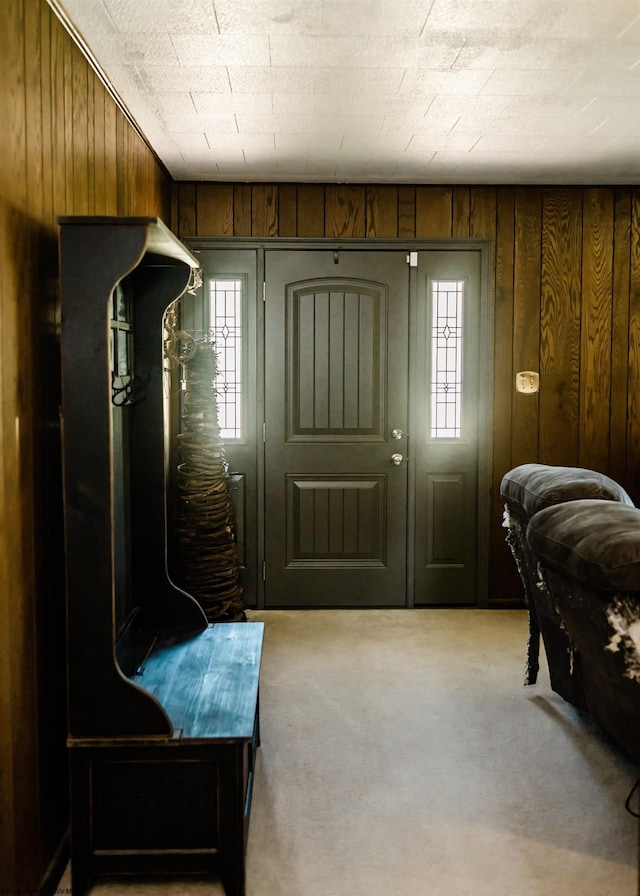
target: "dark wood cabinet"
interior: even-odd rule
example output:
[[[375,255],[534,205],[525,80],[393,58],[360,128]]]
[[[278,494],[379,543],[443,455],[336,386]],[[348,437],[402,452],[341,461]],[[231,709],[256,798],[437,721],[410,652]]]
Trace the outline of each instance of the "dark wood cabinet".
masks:
[[[68,739],[71,775],[72,881],[74,896],[84,894],[97,874],[142,873],[219,873],[229,896],[244,894],[244,861],[255,755],[259,741],[258,690],[263,628],[261,623],[208,623],[198,603],[173,583],[167,568],[167,410],[172,382],[164,361],[163,322],[166,309],[188,286],[198,262],[157,218],[60,218],[64,471],[68,641]]]

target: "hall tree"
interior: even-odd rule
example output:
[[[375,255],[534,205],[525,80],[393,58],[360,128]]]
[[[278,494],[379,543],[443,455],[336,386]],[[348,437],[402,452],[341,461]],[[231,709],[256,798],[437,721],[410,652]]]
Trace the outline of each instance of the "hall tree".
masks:
[[[161,217],[181,238],[214,236],[368,238],[486,238],[493,240],[495,317],[493,326],[492,501],[489,593],[492,607],[518,606],[522,591],[504,542],[498,486],[505,470],[528,460],[593,467],[616,478],[640,502],[640,415],[635,401],[640,385],[640,187],[422,186],[287,184],[174,184],[43,0],[4,0],[0,5],[0,112],[5,123],[0,140],[0,437],[2,445],[0,556],[0,887],[50,890],[65,859],[64,838],[67,825],[64,669],[64,575],[62,535],[59,408],[59,307],[57,299],[57,216],[75,214],[152,215]],[[542,387],[538,396],[520,396],[513,389],[516,370],[539,369]]]

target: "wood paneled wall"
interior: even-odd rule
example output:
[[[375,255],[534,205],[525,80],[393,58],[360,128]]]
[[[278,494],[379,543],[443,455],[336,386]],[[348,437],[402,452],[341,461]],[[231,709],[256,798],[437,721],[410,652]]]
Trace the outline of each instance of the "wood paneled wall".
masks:
[[[614,476],[640,504],[640,354],[640,189],[628,187],[468,187],[178,183],[174,188],[174,216],[179,236],[362,238],[488,238],[495,247],[493,281],[495,312],[493,347],[495,370],[491,420],[493,449],[490,571],[489,594],[493,607],[518,604],[522,591],[505,544],[499,488],[503,474],[518,463],[532,462],[589,467]],[[538,395],[522,395],[515,392],[515,373],[520,370],[539,370],[542,384]]]
[[[0,566],[0,886],[16,892],[36,892],[67,827],[64,607],[59,405],[59,306],[57,300],[57,216],[67,214],[154,214],[168,221],[171,210],[171,184],[147,147],[123,115],[44,0],[4,0],[0,5],[0,112],[3,124],[0,130]]]

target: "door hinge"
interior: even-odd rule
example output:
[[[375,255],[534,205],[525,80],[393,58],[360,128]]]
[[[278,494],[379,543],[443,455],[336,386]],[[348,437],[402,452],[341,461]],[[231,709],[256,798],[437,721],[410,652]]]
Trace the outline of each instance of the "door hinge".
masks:
[[[263,561],[262,566],[262,580],[265,581],[266,581],[266,562]]]
[[[266,422],[263,422],[262,429],[262,439],[263,443],[266,443]]]
[[[407,256],[407,263],[411,267],[418,267],[418,251],[410,251]]]
[[[263,302],[266,302],[266,281],[263,281],[262,294],[262,298]]]

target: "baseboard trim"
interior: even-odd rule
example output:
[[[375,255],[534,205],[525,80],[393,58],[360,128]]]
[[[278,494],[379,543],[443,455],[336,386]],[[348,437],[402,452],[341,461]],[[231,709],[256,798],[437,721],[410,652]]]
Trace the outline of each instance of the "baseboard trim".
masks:
[[[54,896],[58,888],[59,883],[69,861],[70,855],[70,832],[68,827],[55,852],[43,877],[38,892],[39,896]]]

